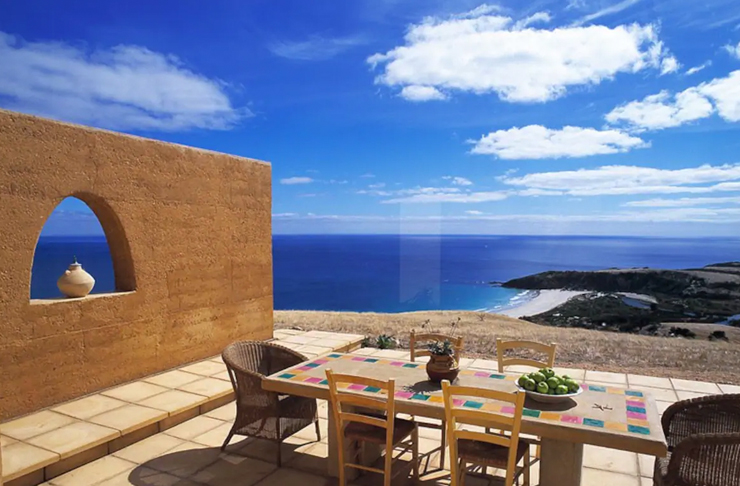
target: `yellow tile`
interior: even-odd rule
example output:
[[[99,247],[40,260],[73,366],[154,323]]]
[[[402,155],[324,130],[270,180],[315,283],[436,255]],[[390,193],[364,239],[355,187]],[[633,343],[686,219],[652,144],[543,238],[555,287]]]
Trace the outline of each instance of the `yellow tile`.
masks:
[[[2,472],[5,483],[56,462],[60,459],[58,454],[21,442],[17,442],[6,447],[3,447],[2,454]]]
[[[138,381],[101,392],[104,395],[121,400],[126,402],[135,403],[168,390],[167,388],[142,381]]]
[[[145,439],[129,446],[114,453],[114,456],[138,464],[142,464],[156,457],[163,455],[172,449],[183,444],[183,440],[161,433]]]
[[[2,434],[17,440],[25,440],[78,421],[71,417],[48,410],[44,410],[0,425],[0,431]]]
[[[645,420],[631,418],[627,418],[627,423],[630,425],[649,427],[649,421]]]
[[[149,425],[160,421],[168,416],[167,412],[133,404],[130,404],[123,407],[96,416],[89,419],[90,422],[118,430],[123,434],[129,433]]]
[[[540,419],[544,420],[559,421],[561,417],[561,413],[549,412],[542,412],[540,415]]]
[[[60,454],[61,459],[65,459],[75,454],[92,448],[101,444],[106,443],[120,436],[120,432],[114,429],[87,422],[77,422],[30,439],[28,442],[32,445]]]
[[[140,402],[139,405],[159,410],[165,411],[172,415],[197,407],[207,400],[203,396],[178,390],[170,390],[170,391],[154,396]]]
[[[96,394],[77,400],[63,404],[52,409],[53,411],[76,418],[81,420],[85,420],[96,415],[127,405],[126,402],[100,394]]]
[[[494,412],[501,412],[502,406],[499,404],[489,402],[485,402],[481,408],[484,410]]]
[[[443,403],[444,399],[442,396],[434,395],[433,395],[426,401],[434,403]]]
[[[223,424],[223,421],[205,416],[199,416],[185,422],[169,429],[163,432],[167,434],[183,440],[188,440],[205,433]]]
[[[627,425],[628,424],[616,422],[606,421],[605,424],[605,428],[612,430],[618,431],[625,432],[628,430]]]
[[[227,422],[205,433],[195,437],[190,441],[212,447],[220,447],[230,431],[232,427],[231,423]],[[243,439],[245,437],[239,436],[235,436],[231,441],[236,442]]]
[[[236,414],[236,405],[233,403],[228,403],[205,414],[206,416],[214,418],[223,421],[234,421]]]

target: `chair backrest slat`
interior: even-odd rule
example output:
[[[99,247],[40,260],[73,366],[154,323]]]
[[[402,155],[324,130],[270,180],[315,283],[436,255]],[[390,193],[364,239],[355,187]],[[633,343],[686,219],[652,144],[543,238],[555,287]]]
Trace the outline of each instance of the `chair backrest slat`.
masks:
[[[417,346],[422,343],[426,344],[432,341],[449,341],[453,347],[455,355],[455,359],[459,362],[463,351],[463,338],[451,336],[439,333],[424,333],[418,334],[412,329],[410,336],[410,341],[409,345],[410,351],[410,359],[413,363],[418,357],[426,356],[430,356],[431,353],[426,349],[417,349]]]
[[[517,451],[524,405],[525,394],[520,392],[510,393],[466,386],[453,386],[446,379],[442,383],[445,414],[450,442],[451,458],[453,462],[457,459],[457,441],[461,439],[477,440],[498,445],[509,448],[506,475],[506,485],[512,485],[517,459]],[[474,410],[455,405],[458,400],[464,403],[469,398],[481,398],[506,403],[513,405],[514,411],[513,415],[504,414],[483,408]],[[486,434],[458,428],[458,423],[472,423],[477,425],[488,424],[492,425],[503,424],[510,426],[511,432],[509,436],[502,434]]]
[[[547,344],[531,341],[504,341],[497,338],[496,343],[498,366],[498,372],[503,373],[506,366],[520,365],[531,366],[535,368],[553,367],[555,359],[557,345],[554,343]],[[506,358],[506,351],[513,350],[521,350],[519,349],[538,352],[546,355],[546,361],[540,361],[533,359],[517,357]]]

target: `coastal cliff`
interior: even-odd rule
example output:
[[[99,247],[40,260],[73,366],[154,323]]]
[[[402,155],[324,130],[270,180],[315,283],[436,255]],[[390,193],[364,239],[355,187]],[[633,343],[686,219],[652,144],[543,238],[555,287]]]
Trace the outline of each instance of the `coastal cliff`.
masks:
[[[511,280],[502,284],[503,287],[532,290],[555,289],[576,290],[590,292],[573,299],[545,313],[527,317],[529,321],[559,326],[595,328],[605,328],[622,331],[656,331],[662,322],[690,322],[715,323],[727,321],[740,313],[740,262],[728,262],[709,265],[698,269],[668,270],[646,268],[612,269],[593,271],[551,271]]]

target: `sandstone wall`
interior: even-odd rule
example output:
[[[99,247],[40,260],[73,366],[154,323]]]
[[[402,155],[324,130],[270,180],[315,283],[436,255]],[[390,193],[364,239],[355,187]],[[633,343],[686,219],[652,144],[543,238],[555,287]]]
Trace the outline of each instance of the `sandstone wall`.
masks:
[[[0,421],[184,363],[215,355],[234,339],[265,339],[272,335],[271,171],[268,163],[82,127],[0,110]],[[30,301],[31,265],[38,236],[52,210],[67,196],[75,196],[88,203],[100,220],[110,244],[118,293],[55,301]]]

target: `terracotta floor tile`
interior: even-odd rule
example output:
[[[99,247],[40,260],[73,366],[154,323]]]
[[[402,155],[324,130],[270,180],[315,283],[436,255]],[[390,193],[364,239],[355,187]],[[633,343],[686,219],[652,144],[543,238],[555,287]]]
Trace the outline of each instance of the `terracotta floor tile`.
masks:
[[[231,429],[232,423],[225,423],[201,435],[194,437],[191,441],[211,447],[221,447],[224,441]],[[245,438],[242,436],[234,436],[231,442],[237,442]]]
[[[187,479],[183,479],[173,475],[152,469],[144,466],[140,466],[96,485],[94,486],[191,486],[203,486]]]
[[[258,486],[286,486],[290,485],[311,486],[326,486],[329,484],[333,484],[333,480],[324,476],[321,476],[286,468],[282,468],[277,470],[265,478]]]
[[[585,380],[585,373],[586,373],[584,369],[579,369],[567,368],[555,367],[554,370],[559,376],[566,375],[570,377],[580,383]]]
[[[250,486],[260,481],[276,470],[276,466],[273,464],[246,457],[229,456],[221,458],[211,465],[200,471],[191,477],[191,480],[211,486]]]
[[[379,349],[369,347],[366,347],[362,348],[358,348],[357,350],[353,350],[351,354],[365,356],[369,356],[373,355],[380,350],[377,350]]]
[[[280,341],[291,343],[303,345],[315,342],[318,338],[313,336],[301,335],[295,335],[291,336],[287,336]]]
[[[6,447],[11,444],[14,443],[18,442],[17,440],[7,436],[1,435],[0,436],[0,447]]]
[[[168,416],[167,412],[133,404],[130,404],[123,407],[96,416],[89,419],[90,422],[118,430],[123,434],[129,433],[161,420]]]
[[[583,486],[640,486],[640,481],[638,477],[614,472],[584,467],[582,474],[582,478],[581,482]]]
[[[479,358],[474,360],[470,367],[471,368],[498,371],[498,362],[495,360]]]
[[[410,356],[408,351],[404,350],[386,349],[382,349],[377,351],[377,352],[373,354],[374,357],[385,358],[399,359],[404,360],[409,360]]]
[[[677,390],[676,393],[680,401],[681,400],[685,400],[697,398],[710,395],[709,393],[697,392],[685,391],[681,390]]]
[[[171,415],[197,407],[206,401],[205,397],[191,393],[189,393],[179,390],[171,390],[164,393],[145,399],[138,403],[139,405],[168,412]]]
[[[217,448],[208,447],[203,445],[190,442],[185,442],[162,455],[146,462],[146,467],[163,472],[171,474],[178,477],[187,478],[192,476],[201,470],[216,462],[222,455],[221,451]]]
[[[627,375],[623,373],[616,373],[608,372],[594,371],[586,370],[585,381],[586,383],[593,382],[603,382],[615,384],[620,384],[627,385]]]
[[[643,391],[647,393],[651,396],[656,400],[671,402],[674,402],[678,400],[678,396],[676,392],[672,389],[656,388],[652,388],[644,386],[630,386],[629,388],[633,390]]]
[[[107,396],[131,403],[136,403],[155,395],[168,391],[167,388],[142,381],[138,381],[100,392],[104,395]]]
[[[229,403],[218,408],[208,412],[205,415],[209,417],[224,421],[233,422],[236,416],[236,407],[235,403]]]
[[[157,457],[162,456],[169,451],[183,444],[183,440],[161,433],[147,438],[118,451],[112,455],[134,463],[146,466],[146,462]]]
[[[2,454],[2,474],[6,482],[59,461],[60,458],[58,454],[21,442],[17,442],[6,447],[3,447]]]
[[[57,477],[49,482],[54,486],[73,486],[92,485],[113,477],[133,468],[137,464],[109,455]]]
[[[231,382],[213,378],[203,378],[203,379],[178,387],[178,389],[183,391],[209,398],[219,398],[234,392]]]
[[[637,454],[608,448],[586,445],[584,448],[584,454],[583,465],[587,467],[638,476],[638,465]]]
[[[106,443],[120,436],[120,431],[92,423],[84,422],[77,422],[60,428],[35,437],[28,440],[30,444],[59,454],[61,459],[65,459],[75,454],[92,448],[101,444]]]
[[[223,425],[223,421],[219,420],[203,415],[194,418],[167,430],[164,433],[183,440],[188,440],[214,429],[219,426]]]
[[[144,378],[144,381],[160,386],[173,389],[188,383],[201,379],[201,375],[184,372],[176,369],[160,374]]]
[[[311,355],[317,355],[315,356],[321,355],[332,352],[334,350],[331,348],[318,345],[310,344],[312,345],[304,345],[300,346],[295,350],[308,357]]]
[[[223,372],[225,369],[225,365],[221,363],[214,362],[209,360],[205,360],[188,365],[180,368],[180,370],[188,373],[195,374],[203,376],[211,376],[211,375]]]
[[[642,454],[638,454],[638,458],[639,470],[641,476],[653,478],[654,466],[656,458],[652,456]]]
[[[69,424],[76,422],[77,420],[71,417],[48,410],[44,410],[0,425],[0,431],[2,434],[17,440],[26,440]]]
[[[714,383],[677,379],[670,379],[676,391],[684,391],[700,393],[707,395],[708,394],[720,394],[722,392],[718,385]]]
[[[673,388],[672,384],[670,379],[666,378],[662,378],[642,375],[628,374],[628,382],[631,388],[637,386],[667,389],[672,390]]]
[[[127,405],[126,402],[100,394],[96,394],[57,406],[52,409],[53,411],[67,415],[81,420],[85,420],[96,415]]]

